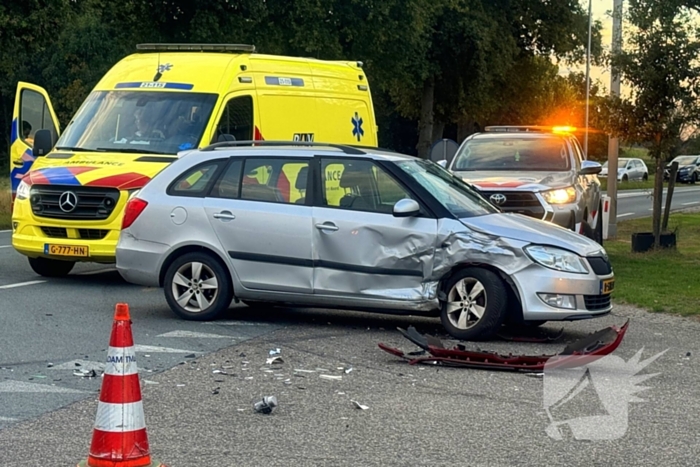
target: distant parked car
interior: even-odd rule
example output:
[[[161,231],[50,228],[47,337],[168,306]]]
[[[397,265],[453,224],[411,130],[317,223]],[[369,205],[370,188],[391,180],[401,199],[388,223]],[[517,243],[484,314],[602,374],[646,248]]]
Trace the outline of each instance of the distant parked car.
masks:
[[[478,339],[492,336],[507,318],[537,324],[549,320],[572,320],[590,318],[611,312],[614,275],[605,250],[591,239],[543,221],[501,212],[467,184],[433,162],[386,151],[316,143],[281,143],[254,141],[255,147],[234,147],[244,142],[220,143],[182,155],[128,200],[117,250],[117,270],[129,282],[163,287],[169,307],[183,319],[210,320],[228,308],[232,299],[254,306],[264,304],[360,310],[395,314],[440,316],[447,331],[457,339]]]
[[[678,170],[676,180],[678,182],[695,184],[700,178],[700,155],[683,155],[675,158],[669,163],[668,163],[664,172],[664,180],[668,180],[670,176],[670,170],[672,162],[678,162]]]
[[[642,159],[634,158],[618,158],[618,169],[617,180],[621,182],[634,181],[632,180],[643,181],[648,180],[648,168]],[[608,178],[608,162],[606,161],[603,165],[599,177],[604,178]]]

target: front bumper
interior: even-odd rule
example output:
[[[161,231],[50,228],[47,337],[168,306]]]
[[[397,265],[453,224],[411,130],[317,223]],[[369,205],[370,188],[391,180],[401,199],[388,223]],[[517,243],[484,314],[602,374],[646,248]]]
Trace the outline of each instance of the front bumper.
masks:
[[[124,193],[109,219],[98,221],[89,221],[67,220],[40,217],[33,214],[29,200],[15,199],[12,216],[12,245],[19,253],[32,258],[42,257],[46,258],[82,262],[115,263],[115,250],[119,236],[122,213],[127,198]],[[87,247],[87,256],[62,256],[47,254],[48,245]]]
[[[603,281],[614,280],[614,274],[598,275],[593,272],[586,274],[565,273],[552,270],[536,264],[532,265],[516,273],[512,277],[520,295],[524,320],[538,320],[553,321],[586,319],[607,314],[613,309],[610,293],[601,293]],[[575,309],[558,308],[545,303],[538,294],[550,294],[573,295],[575,299]]]

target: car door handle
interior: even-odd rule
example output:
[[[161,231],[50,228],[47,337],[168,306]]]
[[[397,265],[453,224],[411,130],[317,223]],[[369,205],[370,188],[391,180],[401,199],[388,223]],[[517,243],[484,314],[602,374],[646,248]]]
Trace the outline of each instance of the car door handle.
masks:
[[[336,231],[340,229],[335,225],[331,223],[319,223],[315,225],[317,229],[322,230]]]
[[[212,216],[216,219],[228,220],[232,220],[235,219],[235,215],[228,211],[221,211],[223,212],[216,213]]]

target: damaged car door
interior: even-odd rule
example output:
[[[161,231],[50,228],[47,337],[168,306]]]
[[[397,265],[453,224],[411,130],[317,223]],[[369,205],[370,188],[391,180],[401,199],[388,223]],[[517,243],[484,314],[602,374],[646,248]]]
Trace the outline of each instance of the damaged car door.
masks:
[[[317,172],[319,192],[313,211],[313,241],[315,253],[313,282],[315,294],[341,296],[363,300],[379,299],[393,301],[423,301],[433,298],[434,291],[427,290],[424,279],[432,272],[438,222],[409,190],[374,160],[324,157],[316,159],[320,166]]]

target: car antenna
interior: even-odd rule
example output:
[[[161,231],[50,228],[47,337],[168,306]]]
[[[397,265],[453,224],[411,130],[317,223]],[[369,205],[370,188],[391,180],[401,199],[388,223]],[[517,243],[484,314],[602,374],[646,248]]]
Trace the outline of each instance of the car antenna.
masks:
[[[157,68],[157,72],[153,79],[153,81],[158,81],[162,76],[162,74],[160,70],[160,52],[158,52],[158,56],[157,63],[158,61]]]

